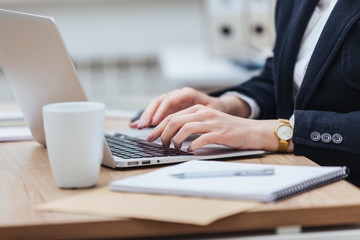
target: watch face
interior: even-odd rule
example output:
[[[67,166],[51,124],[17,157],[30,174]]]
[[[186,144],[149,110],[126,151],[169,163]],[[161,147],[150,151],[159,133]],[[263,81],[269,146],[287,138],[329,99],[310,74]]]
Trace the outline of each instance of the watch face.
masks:
[[[288,140],[292,138],[293,132],[291,127],[287,125],[283,125],[279,126],[276,132],[278,137],[283,140]]]

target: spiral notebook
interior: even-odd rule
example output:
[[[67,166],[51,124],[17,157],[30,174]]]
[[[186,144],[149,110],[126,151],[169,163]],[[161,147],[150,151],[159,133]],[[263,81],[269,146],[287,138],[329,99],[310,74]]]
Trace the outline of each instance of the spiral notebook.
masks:
[[[347,167],[288,166],[280,165],[267,165],[259,164],[237,163],[218,161],[206,161],[194,160],[191,161],[159,169],[148,173],[111,182],[110,189],[116,191],[145,193],[162,194],[216,198],[247,200],[251,200],[265,202],[272,202],[287,198],[318,187],[346,178],[349,174]],[[237,170],[243,172],[258,172],[265,169],[273,169],[272,174],[248,174],[237,176],[212,176],[183,178],[177,177],[185,173],[217,171],[224,172]]]

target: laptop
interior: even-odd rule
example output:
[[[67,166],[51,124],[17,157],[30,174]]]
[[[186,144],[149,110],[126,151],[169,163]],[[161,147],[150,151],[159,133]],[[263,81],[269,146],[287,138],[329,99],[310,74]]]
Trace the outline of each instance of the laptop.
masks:
[[[76,71],[53,19],[48,17],[5,10],[0,10],[0,63],[18,104],[22,111],[33,136],[34,140],[46,146],[42,114],[42,107],[48,103],[79,101],[87,101],[86,95],[79,81]],[[184,151],[189,144],[185,143],[182,150],[164,150],[160,144],[145,141],[151,130],[147,130],[131,130],[115,132],[106,132],[105,137],[103,165],[113,168],[124,168],[174,163],[197,159],[216,159],[261,154],[265,151],[240,151],[213,144],[208,145],[192,153]]]

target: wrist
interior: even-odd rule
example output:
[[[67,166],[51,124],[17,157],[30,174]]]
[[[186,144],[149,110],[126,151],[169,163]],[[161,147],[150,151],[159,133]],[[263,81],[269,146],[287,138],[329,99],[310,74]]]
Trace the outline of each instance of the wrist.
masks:
[[[279,139],[275,133],[274,135],[274,130],[279,126],[279,120],[262,120],[242,119],[248,121],[249,124],[244,125],[242,122],[241,126],[245,129],[245,136],[247,136],[248,141],[246,146],[249,146],[249,149],[259,149],[271,152],[277,152],[279,149],[280,143]],[[293,152],[293,144],[290,138],[287,148],[286,152]]]
[[[275,134],[274,135],[274,130],[278,125],[279,124],[278,120],[255,120],[259,122],[258,127],[255,128],[255,135],[258,136],[257,142],[259,143],[259,149],[265,150],[266,151],[275,152],[278,150],[279,146],[279,140]]]

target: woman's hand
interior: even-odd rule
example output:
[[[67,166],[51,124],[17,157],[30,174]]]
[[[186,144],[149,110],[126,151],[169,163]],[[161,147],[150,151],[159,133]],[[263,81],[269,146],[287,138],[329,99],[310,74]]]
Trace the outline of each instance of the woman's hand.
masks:
[[[250,106],[242,100],[234,96],[229,95],[225,95],[221,97],[212,97],[191,88],[186,87],[181,89],[175,90],[167,94],[158,97],[152,100],[141,116],[140,119],[130,124],[130,127],[141,129],[151,126],[155,126],[165,119],[169,115],[198,104],[205,106],[234,115],[245,117],[250,116]]]
[[[173,139],[175,148],[180,149],[183,142],[188,137],[193,134],[202,134],[190,144],[189,151],[194,151],[207,144],[213,143],[226,146],[237,149],[261,149],[269,151],[276,151],[279,145],[279,141],[274,133],[275,127],[279,124],[279,120],[251,120],[230,115],[202,105],[196,105],[170,115],[165,118],[152,132],[152,134],[148,137],[148,141],[153,141],[160,137],[164,147],[168,148]]]

